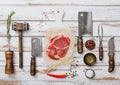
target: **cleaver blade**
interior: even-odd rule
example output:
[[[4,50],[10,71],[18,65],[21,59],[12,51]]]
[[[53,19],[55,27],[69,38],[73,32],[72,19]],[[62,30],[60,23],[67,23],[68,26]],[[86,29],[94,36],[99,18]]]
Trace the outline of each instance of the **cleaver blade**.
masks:
[[[92,25],[93,27],[92,20],[92,12],[79,12],[78,15],[78,35],[77,44],[78,46],[77,47],[78,53],[82,53],[83,51],[83,41],[82,37],[84,34],[88,34],[92,35],[93,33],[93,29]]]

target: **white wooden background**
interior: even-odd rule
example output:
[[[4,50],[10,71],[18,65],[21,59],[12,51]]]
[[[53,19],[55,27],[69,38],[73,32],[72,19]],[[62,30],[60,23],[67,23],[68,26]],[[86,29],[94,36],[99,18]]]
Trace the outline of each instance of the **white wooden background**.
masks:
[[[120,1],[118,0],[65,0],[1,0],[0,3],[0,56],[0,85],[53,85],[114,85],[119,85],[120,83],[120,32]],[[30,66],[29,68],[31,53],[31,45],[30,41],[32,36],[36,36],[39,37],[44,36],[44,28],[50,27],[50,25],[55,23],[55,16],[54,12],[56,11],[60,11],[61,10],[65,11],[65,15],[63,21],[64,24],[67,25],[76,32],[77,37],[78,21],[77,17],[79,11],[92,11],[93,15],[93,37],[89,36],[85,36],[84,38],[84,42],[89,39],[94,39],[97,45],[95,49],[91,51],[88,51],[85,47],[84,49],[84,53],[82,54],[78,54],[75,50],[74,57],[74,63],[72,64],[78,64],[77,71],[78,76],[73,79],[57,79],[49,77],[44,74],[41,74],[41,70],[45,68],[43,64],[44,63],[43,58],[37,58],[37,73],[35,77],[30,76],[29,72]],[[11,30],[12,38],[12,43],[11,47],[15,52],[14,60],[15,70],[15,74],[13,75],[8,75],[4,74],[5,60],[4,51],[7,50],[6,33],[6,19],[8,14],[13,10],[16,12],[13,18],[11,19],[14,21],[19,21],[23,22],[26,21],[28,22],[30,26],[30,30],[25,32],[24,33],[23,37],[24,51],[24,67],[21,71],[18,66],[18,33],[14,31]],[[115,64],[116,66],[114,72],[110,73],[108,73],[108,40],[109,40],[111,36],[115,36]],[[98,56],[98,47],[99,41],[97,32],[98,26],[99,24],[103,24],[104,36],[104,42],[103,40],[104,48],[104,57],[103,61],[99,61]],[[97,62],[94,67],[89,67],[85,65],[83,61],[83,57],[87,52],[91,52],[95,54],[97,58]],[[96,74],[95,78],[91,79],[87,79],[84,74],[85,69],[88,69],[86,68],[90,68],[94,69]],[[69,68],[56,68],[55,74],[56,73],[62,73],[69,72]],[[79,62],[76,61],[78,60]]]

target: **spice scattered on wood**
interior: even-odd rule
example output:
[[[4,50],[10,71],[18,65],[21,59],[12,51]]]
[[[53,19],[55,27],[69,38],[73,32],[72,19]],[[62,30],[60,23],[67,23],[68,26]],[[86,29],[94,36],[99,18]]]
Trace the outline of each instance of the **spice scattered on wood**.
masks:
[[[74,77],[78,76],[79,63],[79,60],[75,58],[74,57],[73,64],[71,64],[69,75],[71,75],[67,78],[76,78]]]

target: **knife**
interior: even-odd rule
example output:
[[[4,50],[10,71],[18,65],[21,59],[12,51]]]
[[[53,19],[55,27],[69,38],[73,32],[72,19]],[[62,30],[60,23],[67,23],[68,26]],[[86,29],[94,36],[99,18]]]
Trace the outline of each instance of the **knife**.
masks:
[[[36,57],[38,56],[42,56],[42,42],[40,37],[40,39],[38,38],[32,38],[31,41],[32,50],[31,55],[32,55],[30,65],[30,73],[33,77],[36,73]]]
[[[103,52],[103,43],[102,45],[103,39],[103,29],[102,25],[100,25],[98,26],[98,30],[99,42],[99,60],[102,61],[103,59],[103,55],[104,57]]]
[[[83,53],[83,42],[82,35],[85,34],[91,34],[91,36],[93,32],[92,31],[92,12],[79,12],[78,15],[78,34],[77,43],[77,47],[78,53]]]
[[[114,51],[115,47],[114,42],[114,37],[110,38],[110,39],[108,43],[109,53],[108,51],[109,61],[109,65],[108,72],[110,72],[114,71],[115,66],[114,59]]]

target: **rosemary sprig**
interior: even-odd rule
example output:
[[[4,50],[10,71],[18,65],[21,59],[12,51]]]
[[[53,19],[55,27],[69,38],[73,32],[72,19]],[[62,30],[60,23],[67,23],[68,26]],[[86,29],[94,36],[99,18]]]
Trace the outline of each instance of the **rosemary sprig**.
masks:
[[[10,44],[11,36],[10,31],[11,19],[11,17],[16,13],[13,11],[8,15],[7,22],[7,33],[6,31],[7,36],[7,40],[8,44]]]

